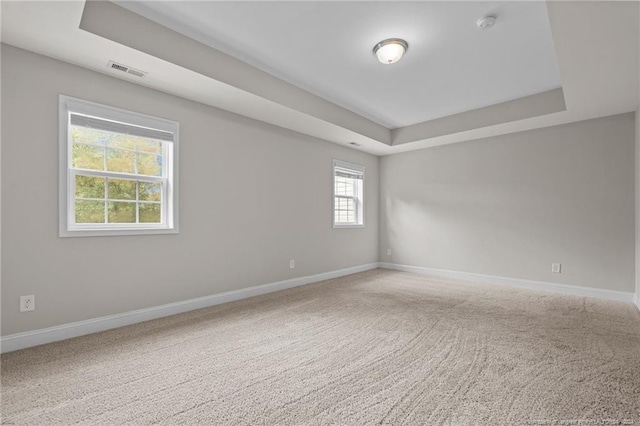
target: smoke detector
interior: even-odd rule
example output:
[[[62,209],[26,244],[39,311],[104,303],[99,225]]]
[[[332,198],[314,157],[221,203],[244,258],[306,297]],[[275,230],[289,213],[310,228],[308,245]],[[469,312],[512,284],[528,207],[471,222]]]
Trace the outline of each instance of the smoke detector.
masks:
[[[147,73],[143,71],[112,61],[108,61],[107,68],[115,70],[129,74],[140,78],[144,78]]]
[[[477,25],[479,29],[488,29],[494,26],[495,23],[497,19],[495,16],[488,15],[477,20]]]

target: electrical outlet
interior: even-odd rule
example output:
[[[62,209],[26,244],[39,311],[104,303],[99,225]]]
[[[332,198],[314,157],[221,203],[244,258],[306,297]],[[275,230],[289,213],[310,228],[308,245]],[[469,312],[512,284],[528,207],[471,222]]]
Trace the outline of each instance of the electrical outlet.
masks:
[[[289,267],[290,265],[290,269],[295,269],[295,260],[291,259],[290,262]]]
[[[35,310],[35,295],[29,295],[25,296],[21,296],[20,299],[20,312],[24,312],[31,311]]]
[[[392,253],[390,248],[389,247],[386,251],[387,256],[390,256],[391,254]]]
[[[551,269],[552,273],[561,273],[561,263],[552,263],[552,267]]]

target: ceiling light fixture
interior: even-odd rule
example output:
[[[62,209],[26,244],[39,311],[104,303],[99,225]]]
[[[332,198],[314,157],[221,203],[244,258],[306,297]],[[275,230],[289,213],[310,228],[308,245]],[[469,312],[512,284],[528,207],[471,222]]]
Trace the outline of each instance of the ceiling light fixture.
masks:
[[[488,29],[492,27],[495,23],[497,18],[494,16],[489,15],[481,18],[477,20],[477,25],[479,29]]]
[[[389,38],[378,43],[374,46],[373,51],[379,61],[384,64],[392,64],[400,60],[408,48],[408,43],[404,40],[396,38]]]

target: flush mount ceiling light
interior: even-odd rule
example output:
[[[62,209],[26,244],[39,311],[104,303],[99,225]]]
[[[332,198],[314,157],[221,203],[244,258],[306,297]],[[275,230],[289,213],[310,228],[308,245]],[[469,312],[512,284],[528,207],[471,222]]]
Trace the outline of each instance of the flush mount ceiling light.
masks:
[[[404,40],[396,38],[389,38],[378,43],[374,46],[373,51],[379,61],[384,64],[392,64],[400,60],[408,48],[408,43]]]
[[[481,18],[477,20],[477,25],[479,29],[488,29],[495,25],[496,19],[496,17],[494,16],[489,15]]]

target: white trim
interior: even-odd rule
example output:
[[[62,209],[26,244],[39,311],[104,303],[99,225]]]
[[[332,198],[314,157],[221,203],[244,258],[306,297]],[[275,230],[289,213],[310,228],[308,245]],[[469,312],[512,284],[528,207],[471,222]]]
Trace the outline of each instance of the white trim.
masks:
[[[634,302],[634,303],[639,310],[640,310],[640,296],[636,294],[633,296]]]
[[[363,174],[363,178],[365,171],[365,167],[362,165],[357,164],[341,160],[334,159],[333,162],[333,167],[336,168],[336,167],[351,170],[355,171],[354,172]]]
[[[0,338],[0,352],[3,353],[80,336],[146,321],[247,298],[343,276],[378,268],[378,263],[372,263],[314,275],[295,278],[286,280],[202,297],[148,308],[55,326],[47,328],[4,336]]]
[[[630,292],[626,292],[571,285],[512,278],[503,277],[473,273],[454,271],[423,267],[412,266],[381,262],[380,261],[379,268],[416,273],[440,278],[457,279],[481,283],[500,285],[561,293],[584,297],[589,297],[626,302],[634,302],[634,294]],[[636,304],[639,302],[636,296]]]
[[[365,173],[365,166],[352,163],[340,160],[334,159],[332,167],[332,180],[331,184],[332,192],[332,226],[334,229],[347,228],[365,228],[364,197]],[[336,168],[341,168],[351,170],[357,173],[361,173],[362,177],[361,181],[356,189],[357,195],[355,198],[356,218],[356,222],[352,223],[336,223],[335,220],[336,201],[335,186]],[[343,197],[346,198],[354,198],[352,197]]]
[[[123,109],[64,95],[60,95],[60,101],[64,101],[66,109],[83,115],[87,115],[109,120],[126,123],[148,128],[160,130],[170,133],[176,133],[177,129],[175,121]]]
[[[179,233],[178,201],[178,162],[179,140],[179,123],[169,120],[66,96],[61,94],[59,98],[59,237],[79,237],[159,234],[175,234]],[[90,171],[70,168],[69,129],[69,116],[70,112],[94,116],[106,119],[169,132],[173,135],[173,142],[163,143],[163,174],[162,178],[134,174]],[[129,226],[118,224],[93,224],[89,226],[74,223],[74,199],[69,195],[74,193],[74,174],[87,174],[108,177],[125,178],[148,181],[159,181],[163,182],[162,224],[136,224]]]

